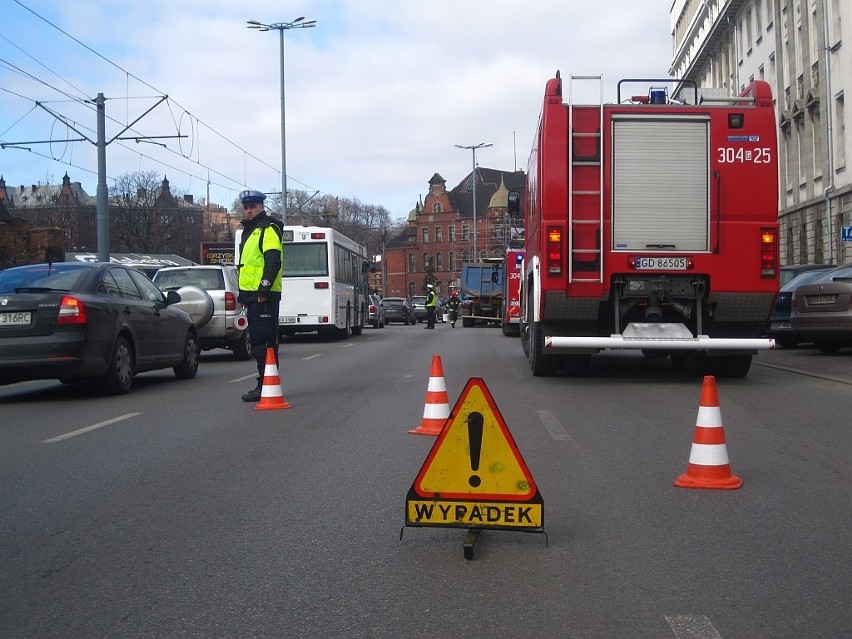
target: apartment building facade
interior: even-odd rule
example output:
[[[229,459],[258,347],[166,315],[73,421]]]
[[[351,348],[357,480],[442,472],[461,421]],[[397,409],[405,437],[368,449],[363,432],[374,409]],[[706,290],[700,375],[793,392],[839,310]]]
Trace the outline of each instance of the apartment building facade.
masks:
[[[846,168],[852,152],[852,135],[846,126],[852,116],[844,94],[852,85],[852,4],[847,0],[674,0],[671,9],[673,52],[670,74],[675,78],[692,80],[702,89],[718,88],[734,97],[752,80],[764,80],[771,85],[777,108],[780,188],[779,215],[781,264],[844,262],[852,261],[852,243],[842,241],[841,229],[852,224],[852,167]]]

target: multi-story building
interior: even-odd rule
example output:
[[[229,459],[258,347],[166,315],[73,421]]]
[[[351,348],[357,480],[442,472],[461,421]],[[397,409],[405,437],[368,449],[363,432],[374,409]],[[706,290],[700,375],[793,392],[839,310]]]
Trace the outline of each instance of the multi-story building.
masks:
[[[852,260],[852,243],[841,241],[841,227],[852,225],[852,171],[847,170],[847,156],[852,150],[852,134],[845,125],[852,115],[845,101],[845,89],[852,86],[852,5],[848,0],[674,0],[671,10],[673,45],[671,76],[695,81],[700,88],[721,87],[729,95],[736,95],[752,80],[765,80],[772,88],[778,112],[779,169],[780,187],[779,217],[782,264],[827,262],[842,263]]]
[[[425,198],[409,214],[406,228],[386,241],[384,273],[386,280],[385,295],[409,297],[423,293],[428,282],[434,285],[440,298],[448,296],[453,288],[458,288],[462,263],[488,257],[502,257],[510,240],[519,233],[523,223],[523,210],[518,219],[510,219],[508,213],[508,191],[523,189],[526,176],[523,171],[509,172],[477,167],[475,173],[469,174],[452,190],[448,191],[443,177],[436,172],[429,181],[429,189]],[[474,185],[476,190],[476,217],[473,213]]]
[[[176,254],[197,262],[200,258],[200,248],[206,226],[204,207],[193,204],[192,195],[177,199],[172,195],[168,180],[164,178],[157,189],[150,193],[140,189],[138,193],[112,194],[109,209],[109,253],[143,253]],[[61,185],[39,184],[34,185],[8,186],[0,175],[0,199],[9,216],[27,221],[33,228],[60,228],[63,234],[65,252],[92,252],[98,250],[96,198],[88,195],[79,182],[72,182],[66,173]]]

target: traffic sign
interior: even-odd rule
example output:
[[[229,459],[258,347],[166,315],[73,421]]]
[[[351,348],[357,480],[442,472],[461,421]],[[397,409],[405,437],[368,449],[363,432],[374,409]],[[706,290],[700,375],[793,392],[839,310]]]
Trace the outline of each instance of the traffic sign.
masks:
[[[841,226],[841,233],[842,241],[847,242],[852,242],[852,226]]]
[[[475,528],[502,528],[540,531],[543,524],[543,501],[533,478],[507,426],[483,380],[471,377],[459,397],[408,493],[406,508],[406,526],[441,526]]]

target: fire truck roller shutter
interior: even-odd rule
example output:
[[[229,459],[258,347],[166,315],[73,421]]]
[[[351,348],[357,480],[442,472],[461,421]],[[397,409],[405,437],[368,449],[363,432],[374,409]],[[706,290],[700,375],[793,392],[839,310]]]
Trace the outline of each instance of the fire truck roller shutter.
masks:
[[[613,115],[613,249],[617,251],[678,251],[705,252],[709,250],[709,120],[702,115],[693,118],[656,116],[652,119],[640,116],[617,116]]]

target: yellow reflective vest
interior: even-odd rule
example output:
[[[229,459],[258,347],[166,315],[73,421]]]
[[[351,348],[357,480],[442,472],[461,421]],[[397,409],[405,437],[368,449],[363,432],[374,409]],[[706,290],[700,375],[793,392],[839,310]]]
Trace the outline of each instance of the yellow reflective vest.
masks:
[[[280,237],[274,228],[270,228],[269,224],[252,230],[242,246],[240,257],[239,280],[239,289],[245,291],[255,291],[259,289],[264,270],[265,264],[263,253],[270,250],[282,251],[282,245]],[[280,266],[278,272],[271,282],[270,291],[280,293],[282,289],[282,270]]]

